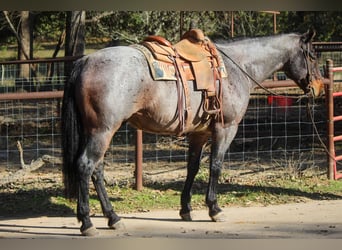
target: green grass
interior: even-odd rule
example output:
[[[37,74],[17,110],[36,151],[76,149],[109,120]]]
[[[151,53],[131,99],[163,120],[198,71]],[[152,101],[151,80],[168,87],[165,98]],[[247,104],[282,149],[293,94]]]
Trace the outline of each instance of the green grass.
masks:
[[[220,183],[218,190],[218,201],[221,207],[236,206],[268,205],[281,204],[295,202],[302,202],[310,200],[321,200],[338,199],[342,198],[342,181],[331,181],[316,177],[305,178],[293,180],[289,179],[281,179],[270,181],[262,181],[258,183],[250,184],[240,184],[236,183],[226,184]],[[181,189],[171,185],[156,185],[145,187],[142,192],[137,191],[129,187],[118,188],[118,186],[107,188],[112,202],[119,213],[124,213],[160,209],[179,209]],[[192,205],[194,209],[205,209],[205,203],[206,183],[201,183],[194,186],[192,201]],[[90,203],[94,213],[101,213],[100,205],[96,197],[92,196]],[[62,206],[66,202],[63,198],[59,197]]]
[[[251,181],[236,181],[228,183],[220,182],[218,189],[218,201],[221,207],[238,206],[263,206],[288,203],[305,202],[311,200],[333,200],[342,198],[342,181],[337,181],[327,180],[325,176],[316,176],[296,178],[289,178],[285,176],[281,178],[272,178],[258,179]],[[8,216],[29,214],[62,216],[74,214],[76,209],[76,201],[71,201],[63,197],[62,187],[58,182],[49,187],[44,187],[42,182],[38,188],[36,183],[24,184],[19,184],[0,187],[0,213],[4,216]],[[134,212],[140,212],[159,209],[170,209],[179,210],[180,206],[180,198],[183,182],[170,182],[168,183],[155,183],[145,184],[143,191],[137,191],[128,186],[121,187],[117,186],[107,186],[107,190],[111,201],[116,211],[120,214]],[[195,182],[193,189],[192,203],[193,209],[206,209],[205,202],[205,197],[207,182],[200,179]],[[92,214],[101,214],[101,206],[93,189],[91,189],[90,196],[90,208]],[[200,173],[204,179],[207,179],[206,174]]]

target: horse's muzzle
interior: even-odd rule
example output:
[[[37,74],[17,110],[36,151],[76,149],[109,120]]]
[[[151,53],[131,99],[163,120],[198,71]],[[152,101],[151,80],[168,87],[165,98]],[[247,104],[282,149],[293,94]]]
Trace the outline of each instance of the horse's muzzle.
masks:
[[[308,87],[309,93],[308,91],[308,95],[312,95],[312,97],[319,97],[323,94],[324,84],[323,86],[323,81],[320,79],[316,79],[312,81],[311,81]]]

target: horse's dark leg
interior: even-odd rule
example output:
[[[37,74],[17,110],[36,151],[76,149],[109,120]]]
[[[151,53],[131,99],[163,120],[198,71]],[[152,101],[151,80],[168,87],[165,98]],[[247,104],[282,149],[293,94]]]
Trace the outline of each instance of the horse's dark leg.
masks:
[[[212,141],[211,151],[210,172],[208,188],[206,198],[206,203],[209,209],[209,215],[213,221],[223,221],[224,217],[221,212],[223,212],[218,205],[217,200],[217,188],[218,180],[220,176],[225,153],[229,147],[232,141],[236,134],[238,126],[235,124],[225,128],[220,124],[216,124],[213,134]]]
[[[78,220],[82,222],[81,228],[80,228],[82,235],[89,236],[93,236],[98,234],[97,230],[93,225],[90,219],[89,212],[89,182],[91,178],[99,179],[95,181],[97,187],[100,191],[99,197],[106,197],[105,205],[107,209],[109,203],[108,196],[103,193],[104,188],[103,179],[103,166],[101,166],[104,154],[107,148],[111,138],[113,134],[109,131],[101,133],[98,133],[89,137],[86,144],[85,148],[83,152],[78,160],[79,182],[79,191],[77,207],[77,216]]]
[[[79,182],[79,188],[77,204],[77,216],[78,220],[82,223],[80,230],[83,236],[94,236],[98,234],[97,230],[93,225],[90,219],[89,214],[89,185],[90,177],[95,169],[95,165],[93,161],[88,158],[86,152],[78,159]]]
[[[111,228],[115,229],[119,228],[122,224],[120,222],[120,218],[114,211],[107,194],[104,183],[104,177],[103,162],[101,162],[94,171],[93,175],[91,177],[100,201],[103,213],[108,219],[108,226]]]
[[[207,141],[210,135],[211,134],[190,134],[188,138],[189,138],[189,149],[187,169],[187,175],[183,190],[181,196],[181,206],[180,215],[183,220],[190,221],[192,220],[190,212],[192,211],[191,204],[191,191],[195,176],[198,173],[200,162],[203,146]]]

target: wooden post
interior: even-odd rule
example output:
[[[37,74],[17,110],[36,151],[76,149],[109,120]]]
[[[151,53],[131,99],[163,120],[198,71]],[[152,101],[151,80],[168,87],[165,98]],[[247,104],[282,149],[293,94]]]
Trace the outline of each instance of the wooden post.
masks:
[[[234,36],[234,11],[231,11],[231,38],[235,37]]]
[[[143,148],[142,150],[142,130],[138,129],[137,128],[136,135],[136,155],[135,174],[136,183],[135,187],[137,191],[141,191],[143,189],[142,170]]]
[[[184,26],[184,11],[180,11],[180,17],[179,21],[180,23],[180,27],[179,40],[180,40],[183,34]]]
[[[280,13],[278,12],[274,12],[273,15],[273,22],[274,34],[278,33],[277,32],[277,20],[276,22],[277,18],[276,15]]]
[[[332,67],[333,69],[333,64],[332,60],[328,59],[326,63],[327,67],[328,74],[329,80],[329,84],[325,86],[326,97],[327,113],[327,126],[328,148],[328,156],[327,154],[328,162],[328,169],[327,173],[328,179],[333,180],[334,178],[334,168],[335,162],[334,155],[335,157],[334,140],[334,108],[333,89],[334,85],[333,80],[333,74]]]

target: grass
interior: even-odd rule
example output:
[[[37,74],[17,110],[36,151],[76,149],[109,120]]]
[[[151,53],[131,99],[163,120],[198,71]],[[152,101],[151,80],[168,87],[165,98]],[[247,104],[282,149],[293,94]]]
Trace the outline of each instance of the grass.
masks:
[[[303,176],[299,178],[293,178],[286,174],[275,176],[267,176],[263,178],[254,178],[246,181],[241,179],[227,180],[223,174],[218,187],[218,201],[221,207],[240,206],[263,206],[290,203],[303,202],[311,200],[333,200],[342,198],[342,181],[332,181],[321,175]],[[74,215],[76,208],[76,202],[66,199],[63,195],[63,190],[59,180],[53,181],[49,180],[48,183],[33,181],[27,184],[19,183],[0,187],[0,214],[3,216],[23,215],[27,214],[31,215],[49,215],[58,216]],[[107,186],[107,190],[111,201],[116,211],[120,214],[134,212],[141,212],[159,209],[173,209],[178,211],[180,207],[180,198],[183,182],[171,182],[149,183],[145,184],[142,191],[137,191],[129,186]],[[194,185],[193,190],[192,203],[193,209],[206,209],[205,202],[205,196],[208,176],[205,170],[199,173]],[[90,204],[91,214],[101,214],[101,206],[93,189],[90,190]]]
[[[342,181],[330,181],[319,178],[306,178],[308,179],[289,180],[275,180],[266,182],[264,181],[254,184],[249,185],[231,184],[220,184],[218,194],[218,201],[221,207],[236,206],[253,206],[251,205],[263,206],[288,203],[291,202],[302,202],[310,200],[323,199],[337,199],[342,198]],[[109,194],[116,210],[120,213],[124,213],[144,211],[159,209],[174,209],[178,210],[180,208],[179,203],[181,191],[177,188],[173,188],[167,185],[162,188],[158,186],[152,186],[146,187],[140,192],[128,187],[119,188],[118,186],[109,188]],[[205,209],[205,202],[206,182],[195,186],[192,198],[192,205],[194,209]],[[94,194],[90,200],[90,206],[94,213],[101,213],[100,205]],[[65,205],[68,201],[58,195],[59,205]]]

